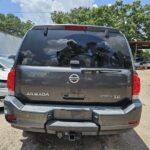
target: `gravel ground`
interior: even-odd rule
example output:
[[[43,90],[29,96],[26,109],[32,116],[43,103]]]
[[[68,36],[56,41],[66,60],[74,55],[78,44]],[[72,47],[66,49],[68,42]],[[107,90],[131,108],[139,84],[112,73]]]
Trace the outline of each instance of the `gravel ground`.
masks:
[[[61,139],[61,140],[54,136],[46,134],[24,132],[13,128],[5,121],[2,108],[0,111],[0,150],[20,150],[18,149],[25,150],[78,150],[130,150],[146,150],[150,149],[150,116],[149,118],[150,110],[150,101],[149,97],[150,93],[150,70],[138,71],[139,74],[141,78],[142,86],[142,91],[140,96],[143,104],[143,108],[141,121],[139,126],[133,130],[127,132],[120,135],[93,137],[87,136],[89,137],[84,137],[80,140],[75,142],[69,142],[65,140]]]

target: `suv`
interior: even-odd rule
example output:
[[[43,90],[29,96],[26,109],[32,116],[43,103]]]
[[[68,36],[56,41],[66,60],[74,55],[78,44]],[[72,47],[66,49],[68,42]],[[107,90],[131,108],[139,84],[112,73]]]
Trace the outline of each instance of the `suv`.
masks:
[[[142,106],[138,97],[140,90],[140,80],[135,70],[130,47],[124,35],[117,30],[113,28],[94,26],[68,25],[45,25],[41,26],[35,26],[30,30],[26,34],[21,45],[13,67],[8,76],[7,84],[9,93],[4,102],[6,120],[14,127],[28,131],[56,134],[60,137],[67,136],[71,140],[75,140],[82,135],[91,135],[116,134],[131,129],[139,124]]]

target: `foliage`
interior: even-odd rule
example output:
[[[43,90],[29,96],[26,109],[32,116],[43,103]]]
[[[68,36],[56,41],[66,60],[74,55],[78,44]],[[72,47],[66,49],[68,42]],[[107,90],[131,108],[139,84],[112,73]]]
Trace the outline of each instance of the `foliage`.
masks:
[[[24,35],[27,31],[29,29],[33,26],[33,23],[30,21],[29,20],[26,22],[21,21],[20,19],[12,14],[6,14],[8,15],[0,14],[0,31],[2,31],[8,33],[12,35],[21,37],[24,36]]]
[[[108,6],[100,6],[97,8],[82,8],[84,7],[76,8],[74,9],[69,12],[59,12],[55,11],[51,14],[52,16],[52,20],[56,23],[61,24],[65,23],[76,24],[85,24],[105,26],[110,26],[118,29],[124,33],[128,39],[129,40],[134,40],[132,39],[141,40],[149,40],[150,38],[150,5],[148,5],[142,6],[140,1],[138,0],[135,1],[131,4],[124,4],[122,0],[117,0],[114,5]]]
[[[144,50],[143,51],[143,58],[146,59],[150,58],[150,50],[146,49]]]

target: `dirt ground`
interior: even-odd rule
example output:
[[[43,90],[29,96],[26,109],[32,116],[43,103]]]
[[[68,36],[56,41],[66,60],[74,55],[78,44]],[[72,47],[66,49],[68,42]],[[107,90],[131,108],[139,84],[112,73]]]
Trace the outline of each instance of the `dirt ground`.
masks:
[[[13,128],[5,121],[2,108],[0,111],[0,150],[20,150],[18,149],[25,150],[48,150],[46,149],[53,150],[106,150],[146,150],[150,149],[150,97],[150,70],[143,70],[138,72],[141,78],[142,87],[142,91],[140,95],[143,104],[143,108],[141,121],[139,126],[132,130],[126,133],[124,133],[120,135],[106,136],[96,137],[84,137],[80,140],[75,142],[69,142],[65,140],[61,140],[54,136],[50,135],[35,133],[31,133],[23,132],[19,130]]]

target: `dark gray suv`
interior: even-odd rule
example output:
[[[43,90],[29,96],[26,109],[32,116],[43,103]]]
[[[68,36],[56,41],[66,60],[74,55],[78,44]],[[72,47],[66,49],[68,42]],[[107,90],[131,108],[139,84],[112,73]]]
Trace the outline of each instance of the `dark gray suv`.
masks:
[[[71,140],[75,140],[82,135],[97,135],[119,133],[131,129],[139,124],[142,107],[141,103],[138,97],[140,90],[140,79],[135,71],[131,51],[128,43],[124,35],[117,30],[113,28],[94,26],[68,25],[44,25],[42,26],[35,26],[30,30],[26,34],[21,45],[13,67],[8,76],[7,84],[9,93],[4,102],[5,108],[5,116],[7,121],[10,122],[13,127],[28,131],[49,133],[52,134],[57,134],[59,137],[66,136]]]

